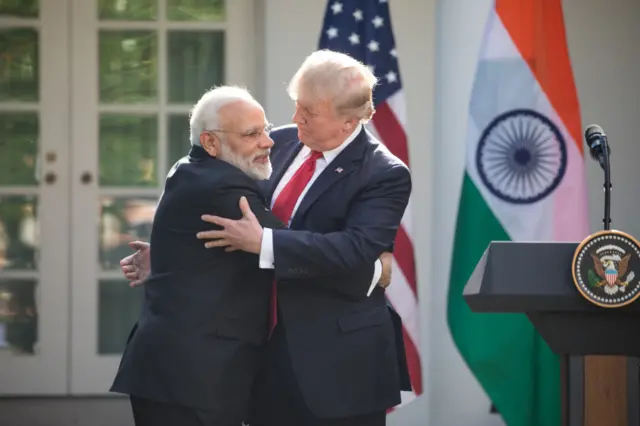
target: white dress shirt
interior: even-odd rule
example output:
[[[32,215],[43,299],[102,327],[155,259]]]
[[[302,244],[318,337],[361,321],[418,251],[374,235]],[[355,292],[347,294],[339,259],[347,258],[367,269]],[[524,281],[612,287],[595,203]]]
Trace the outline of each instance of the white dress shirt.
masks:
[[[361,131],[363,127],[361,123],[348,138],[339,146],[332,150],[323,152],[323,156],[316,161],[316,167],[314,173],[306,187],[303,190],[294,207],[291,217],[292,220],[302,200],[313,183],[326,167],[356,138]],[[304,145],[298,154],[284,174],[275,189],[272,197],[271,206],[272,208],[275,201],[297,170],[298,170],[311,154],[311,149]],[[273,233],[270,228],[264,228],[263,232],[259,262],[260,269],[274,269]],[[372,282],[366,296],[369,296],[379,281],[382,271],[381,261],[377,259],[374,265],[374,273]]]

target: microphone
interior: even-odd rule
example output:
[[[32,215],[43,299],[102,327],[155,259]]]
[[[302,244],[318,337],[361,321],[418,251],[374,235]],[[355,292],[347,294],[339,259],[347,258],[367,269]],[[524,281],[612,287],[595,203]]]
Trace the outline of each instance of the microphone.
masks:
[[[590,150],[590,154],[593,159],[597,160],[603,170],[605,169],[606,163],[605,152],[605,146],[607,158],[611,151],[608,142],[607,137],[601,127],[595,124],[592,124],[587,127],[585,131],[585,141]]]
[[[604,186],[603,184],[605,198],[604,201],[604,215],[603,222],[605,230],[611,230],[610,205],[611,190],[610,171],[610,164],[609,159],[610,149],[607,138],[602,128],[598,125],[592,124],[587,127],[585,131],[585,141],[590,150],[590,154],[593,159],[597,160],[604,172]]]

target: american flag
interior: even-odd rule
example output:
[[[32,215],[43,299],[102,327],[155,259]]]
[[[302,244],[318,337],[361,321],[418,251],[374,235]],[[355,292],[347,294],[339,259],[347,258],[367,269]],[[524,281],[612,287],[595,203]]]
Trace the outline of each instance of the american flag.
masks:
[[[383,142],[393,154],[409,165],[408,146],[406,132],[406,109],[389,9],[387,0],[329,0],[326,10],[319,45],[319,49],[329,49],[347,54],[369,66],[380,81],[374,91],[375,114],[367,128]],[[392,282],[386,292],[389,301],[402,318],[406,353],[413,391],[403,394],[403,405],[422,393],[422,380],[419,345],[419,308],[413,244],[411,237],[411,203],[410,201],[398,232],[395,243]]]

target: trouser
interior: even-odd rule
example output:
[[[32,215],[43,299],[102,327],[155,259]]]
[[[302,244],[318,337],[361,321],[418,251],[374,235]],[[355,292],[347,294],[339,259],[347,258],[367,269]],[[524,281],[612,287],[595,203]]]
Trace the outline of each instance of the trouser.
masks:
[[[275,329],[267,348],[264,368],[259,377],[256,386],[256,405],[257,409],[250,423],[251,426],[386,426],[386,412],[384,411],[346,418],[334,419],[321,419],[316,417],[307,406],[303,398],[296,379],[288,349],[283,327],[279,324]]]
[[[135,426],[242,426],[242,421],[234,416],[225,414],[199,410],[192,408],[158,402],[132,396],[130,397]]]

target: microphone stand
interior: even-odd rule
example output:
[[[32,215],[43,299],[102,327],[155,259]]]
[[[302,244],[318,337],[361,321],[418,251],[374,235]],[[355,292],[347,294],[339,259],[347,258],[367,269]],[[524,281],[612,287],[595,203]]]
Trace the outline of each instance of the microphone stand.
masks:
[[[605,194],[604,207],[604,217],[603,222],[604,226],[604,230],[610,230],[611,228],[610,208],[611,188],[612,187],[610,179],[610,166],[609,149],[608,142],[605,135],[603,137],[603,145],[602,154],[604,174],[604,185],[603,185]]]

